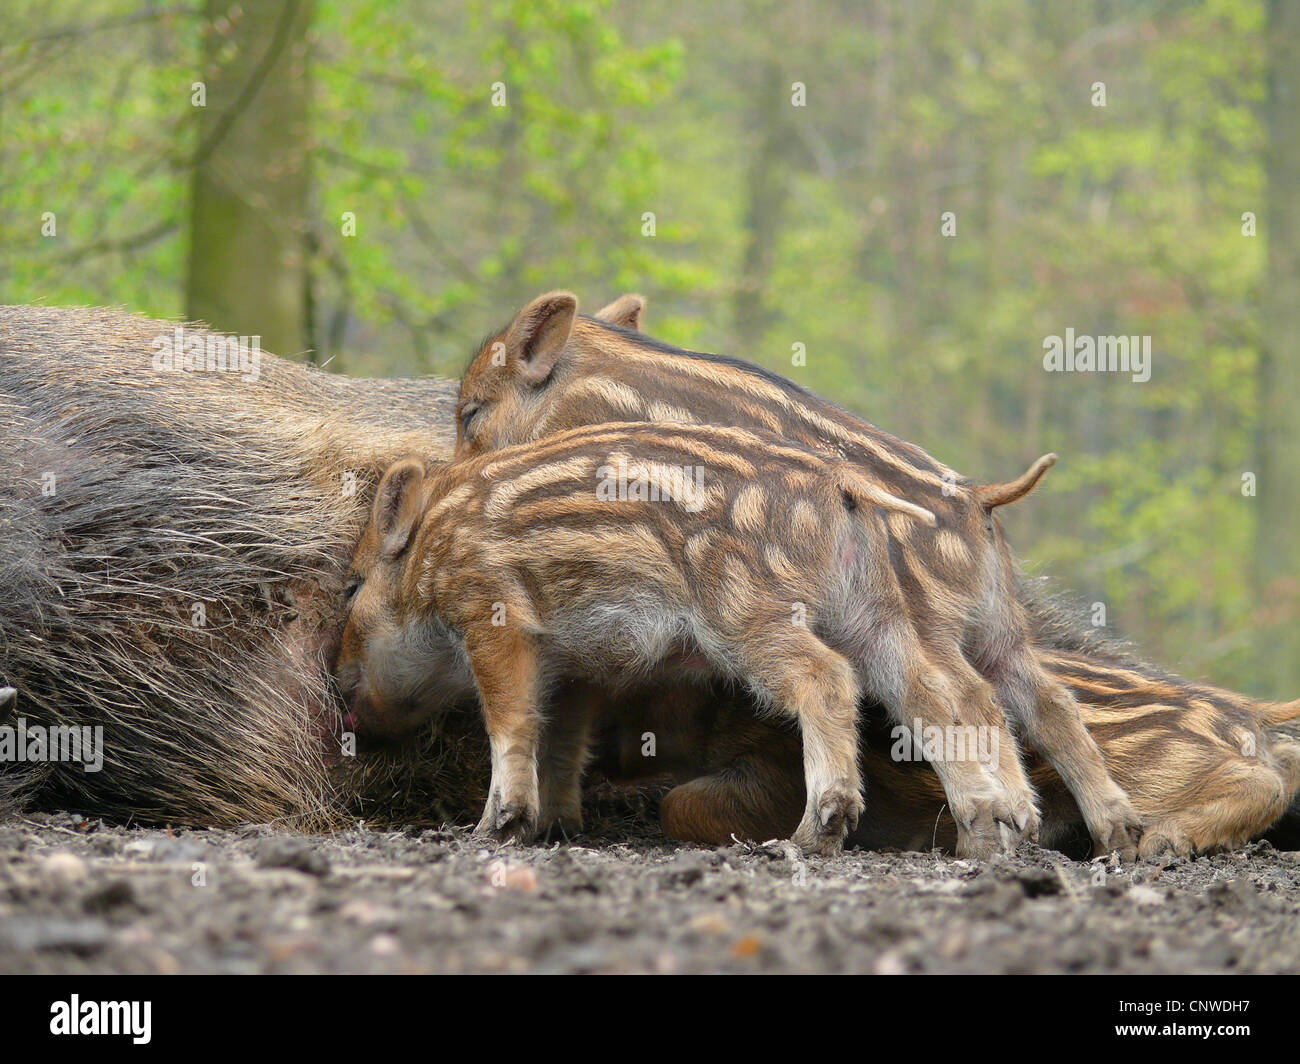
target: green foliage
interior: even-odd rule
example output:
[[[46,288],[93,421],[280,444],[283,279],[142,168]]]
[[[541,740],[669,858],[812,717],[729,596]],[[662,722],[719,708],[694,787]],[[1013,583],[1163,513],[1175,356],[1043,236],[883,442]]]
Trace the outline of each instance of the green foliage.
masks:
[[[7,3],[0,17],[0,296],[10,303],[37,301],[54,304],[119,304],[158,315],[179,315],[185,251],[187,180],[176,165],[193,150],[190,98],[199,26],[191,14],[180,12],[147,20],[124,21],[131,6],[104,0],[21,0]],[[54,214],[55,236],[41,235],[46,212]]]
[[[1063,457],[1038,494],[1004,515],[1014,544],[1166,663],[1247,690],[1254,605],[1247,590],[1255,505],[1239,488],[1254,449],[1263,241],[1241,235],[1241,213],[1264,211],[1265,0],[1092,3],[877,3],[616,5],[602,0],[492,0],[463,4],[318,0],[313,33],[316,253],[311,269],[320,348],[350,373],[458,372],[476,339],[541,289],[574,288],[589,310],[627,289],[650,296],[649,329],[669,341],[749,356],[864,414],[979,479],[1006,479],[1047,449]],[[21,0],[0,15],[0,296],[10,302],[121,304],[155,316],[180,314],[194,122],[189,85],[200,78],[200,19],[193,9],[102,28],[136,9],[104,0]],[[1152,336],[1152,380],[1043,373],[1043,338],[1065,331]],[[39,236],[45,210],[58,213],[58,238]],[[806,84],[808,107],[790,107],[788,86]],[[940,235],[944,211],[956,213],[957,235]],[[1093,83],[1106,84],[1106,107],[1091,105]],[[342,235],[343,212],[356,214],[356,236]],[[58,26],[93,27],[65,38],[47,35]],[[793,344],[806,345],[807,365],[791,364]],[[655,214],[655,236],[641,235],[644,212]],[[506,107],[493,106],[494,84],[504,85]]]

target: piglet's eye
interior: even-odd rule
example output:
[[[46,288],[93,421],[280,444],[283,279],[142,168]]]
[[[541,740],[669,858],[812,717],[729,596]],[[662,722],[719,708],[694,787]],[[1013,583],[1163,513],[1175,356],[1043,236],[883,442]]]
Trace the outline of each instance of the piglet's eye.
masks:
[[[361,586],[363,582],[358,578],[353,578],[347,584],[344,591],[344,601],[345,605],[350,605]]]
[[[462,408],[460,415],[460,427],[462,436],[468,436],[471,424],[481,408],[479,405],[468,405]]]

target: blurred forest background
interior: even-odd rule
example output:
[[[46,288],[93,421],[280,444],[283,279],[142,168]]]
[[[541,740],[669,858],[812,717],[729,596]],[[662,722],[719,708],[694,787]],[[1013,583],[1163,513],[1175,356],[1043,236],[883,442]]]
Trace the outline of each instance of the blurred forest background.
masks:
[[[354,375],[459,374],[476,339],[546,288],[573,288],[590,311],[627,289],[649,297],[647,331],[673,343],[752,358],[861,413],[977,479],[1007,479],[1048,449],[1063,460],[1032,499],[1003,513],[1014,545],[1032,568],[1052,574],[1159,663],[1254,694],[1300,694],[1300,0],[828,0],[626,3],[544,0],[256,0],[150,4],[86,0],[6,0],[0,10],[0,301],[118,305],[152,316],[187,316],[261,339],[264,348]],[[1044,337],[1074,332],[1151,336],[1151,377],[1044,372]]]

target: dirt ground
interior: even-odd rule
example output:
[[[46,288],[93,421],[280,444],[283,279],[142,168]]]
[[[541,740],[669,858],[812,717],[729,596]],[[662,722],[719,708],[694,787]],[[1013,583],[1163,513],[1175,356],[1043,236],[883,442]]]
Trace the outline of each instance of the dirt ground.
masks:
[[[0,824],[0,971],[11,973],[325,973],[516,972],[567,973],[788,972],[833,973],[1207,973],[1300,972],[1300,856],[1261,843],[1231,855],[1120,868],[1077,862],[1037,849],[982,864],[932,854],[849,852],[837,859],[803,859],[783,844],[712,849],[671,844],[658,835],[651,815],[604,816],[598,829],[573,842],[533,847],[490,847],[471,840],[466,829],[374,831],[363,826],[329,837],[284,834],[269,826],[200,831],[124,828],[70,814],[36,815]]]

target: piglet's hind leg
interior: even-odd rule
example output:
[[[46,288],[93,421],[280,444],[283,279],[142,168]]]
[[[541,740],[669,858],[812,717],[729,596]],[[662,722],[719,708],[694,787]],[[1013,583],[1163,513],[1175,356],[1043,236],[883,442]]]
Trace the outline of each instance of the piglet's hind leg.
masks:
[[[749,666],[749,678],[759,694],[772,700],[775,708],[794,717],[801,727],[806,788],[806,806],[792,840],[807,853],[834,855],[841,851],[845,835],[855,828],[864,807],[858,763],[856,712],[859,690],[851,664],[805,628],[797,627],[784,618],[748,642],[756,648]]]

